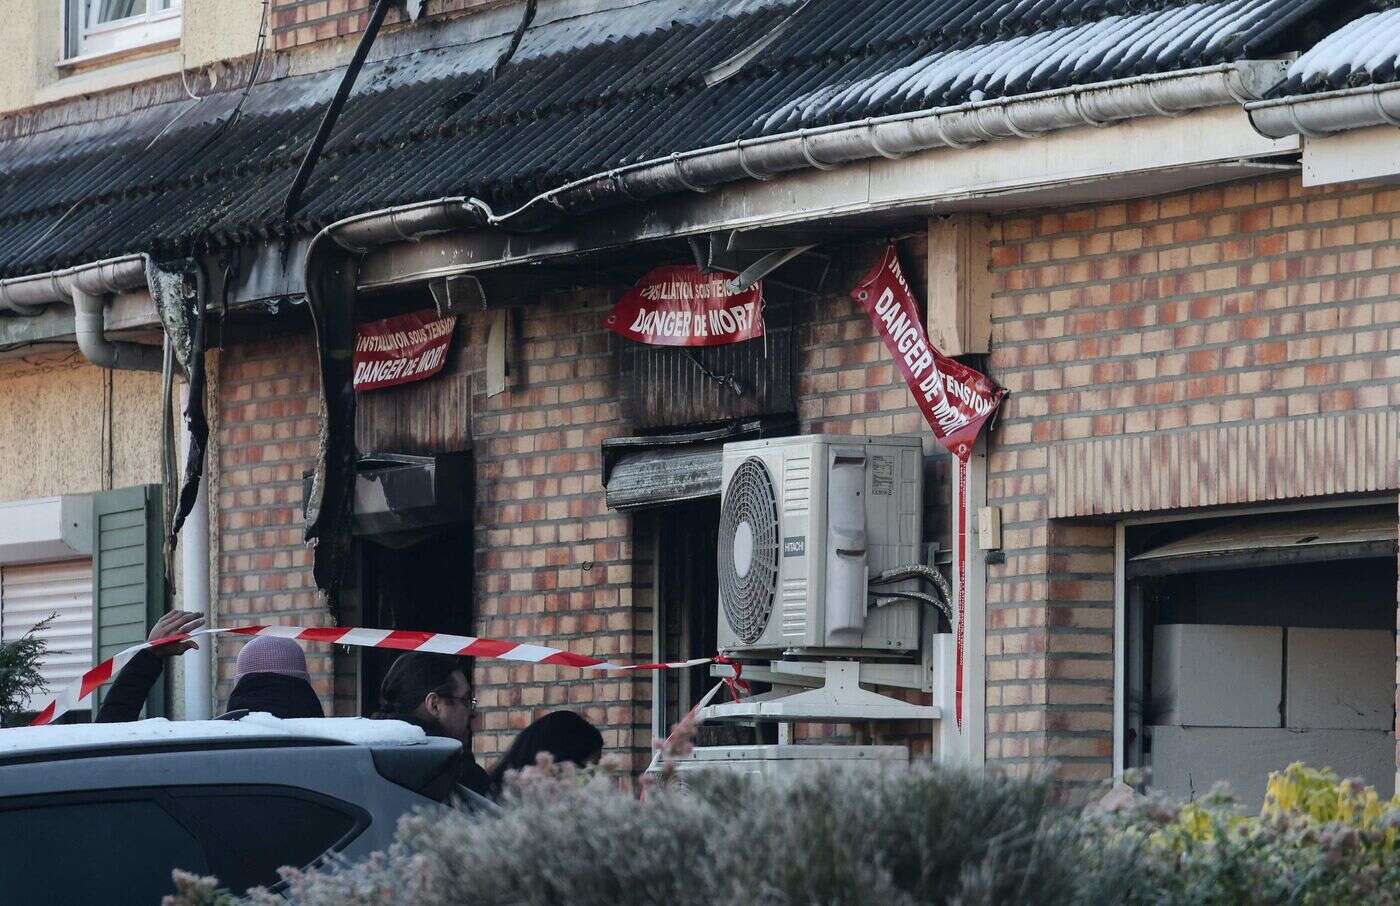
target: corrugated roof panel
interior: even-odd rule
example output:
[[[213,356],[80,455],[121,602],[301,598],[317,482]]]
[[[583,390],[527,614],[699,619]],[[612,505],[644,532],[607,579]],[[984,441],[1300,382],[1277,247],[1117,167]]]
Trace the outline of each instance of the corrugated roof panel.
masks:
[[[97,253],[179,248],[200,239],[293,232],[367,209],[448,195],[477,194],[499,205],[623,163],[801,128],[1230,60],[1326,4],[1326,0],[960,0],[644,0],[627,5],[544,5],[511,62],[493,81],[486,76],[509,38],[507,31],[368,64],[307,190],[305,208],[295,225],[280,222],[280,200],[339,77],[335,72],[279,79],[253,88],[237,121],[228,122],[240,91],[138,110],[121,121],[72,126],[0,143],[0,274],[26,273],[90,259]],[[705,73],[760,41],[766,42],[748,63],[709,87]],[[1372,29],[1364,46],[1365,66],[1378,72],[1395,65]],[[1323,55],[1313,58],[1320,71],[1340,71]]]
[[[1400,7],[1370,14],[1350,22],[1319,42],[1290,65],[1287,80],[1276,92],[1281,95],[1309,93],[1377,83],[1387,83],[1400,80],[1397,74],[1397,57],[1400,53]]]

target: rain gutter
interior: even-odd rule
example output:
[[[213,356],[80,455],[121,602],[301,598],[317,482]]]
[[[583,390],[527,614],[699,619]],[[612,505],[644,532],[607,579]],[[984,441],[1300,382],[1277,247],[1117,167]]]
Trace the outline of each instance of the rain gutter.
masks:
[[[1261,134],[1270,138],[1281,138],[1293,135],[1319,137],[1340,132],[1383,125],[1400,126],[1400,83],[1386,83],[1308,95],[1298,95],[1247,104],[1246,109],[1253,127]]]
[[[47,305],[61,303],[74,307],[74,332],[80,352],[92,364],[111,369],[160,372],[162,368],[163,353],[159,346],[111,340],[105,334],[105,316],[111,297],[120,292],[148,289],[146,255],[128,255],[57,271],[0,281],[0,307],[27,317],[38,316]]]
[[[482,202],[463,196],[456,196],[393,207],[353,216],[329,225],[313,241],[305,260],[309,263],[317,246],[328,240],[351,254],[364,254],[380,246],[395,242],[417,240],[431,235],[487,225],[487,213]]]
[[[986,142],[1037,136],[1049,132],[1086,126],[1103,127],[1121,120],[1151,116],[1176,117],[1201,108],[1243,104],[1260,99],[1287,73],[1285,61],[1244,61],[1177,72],[1154,74],[930,110],[911,112],[733,142],[641,162],[580,179],[537,196],[512,211],[497,215],[478,199],[469,202],[487,213],[487,225],[502,225],[541,203],[572,214],[612,203],[643,200],[684,191],[705,192],[725,184],[746,179],[765,180],[800,168],[832,169],[846,163],[879,157],[894,159],[937,148],[966,148]]]
[[[832,169],[851,162],[879,157],[894,159],[937,148],[967,148],[981,143],[1016,138],[1033,138],[1044,133],[1085,126],[1104,127],[1122,120],[1150,116],[1176,117],[1201,108],[1247,104],[1264,96],[1287,73],[1285,61],[1245,61],[1177,72],[1156,74],[949,107],[880,117],[723,144],[644,161],[589,176],[537,195],[511,211],[496,214],[485,201],[461,195],[364,213],[333,223],[319,234],[349,252],[363,254],[378,246],[460,229],[507,225],[541,204],[554,214],[580,213],[613,204],[641,201],[673,193],[702,192],[745,179],[765,180],[800,169]]]

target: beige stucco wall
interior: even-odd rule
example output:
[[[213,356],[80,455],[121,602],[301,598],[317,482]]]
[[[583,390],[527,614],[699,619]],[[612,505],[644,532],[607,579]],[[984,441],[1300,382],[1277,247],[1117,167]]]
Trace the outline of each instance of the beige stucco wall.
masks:
[[[261,21],[262,3],[257,0],[184,0],[184,20],[182,44],[186,66],[192,68],[253,53]]]
[[[58,4],[49,0],[4,0],[5,27],[0,29],[0,58],[6,62],[0,68],[0,110],[7,111],[29,106],[39,85],[40,59],[55,60],[59,49],[58,18]]]
[[[0,502],[66,494],[76,494],[159,481],[160,375],[154,374],[104,371],[78,361],[76,353],[61,353],[0,363]],[[107,417],[109,379],[111,417]]]
[[[263,5],[259,0],[184,0],[181,46],[178,51],[119,59],[76,72],[60,69],[62,0],[0,0],[5,25],[0,34],[0,113],[179,73],[182,66],[192,70],[225,59],[249,55],[255,49]]]

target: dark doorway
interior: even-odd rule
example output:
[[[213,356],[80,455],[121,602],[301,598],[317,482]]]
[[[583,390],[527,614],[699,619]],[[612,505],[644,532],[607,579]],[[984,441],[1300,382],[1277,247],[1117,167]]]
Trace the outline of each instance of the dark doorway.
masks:
[[[717,544],[720,510],[718,497],[664,506],[658,526],[658,589],[665,661],[683,660],[714,655],[718,649],[718,619]],[[716,681],[703,667],[689,670],[661,672],[657,675],[665,685],[665,712],[662,727],[669,729],[704,696]],[[709,723],[700,726],[697,745],[743,745],[777,741],[776,727]],[[724,691],[715,702],[726,701]]]
[[[361,588],[364,626],[368,628],[419,630],[469,635],[472,623],[472,584],[473,541],[469,525],[443,527],[426,532],[406,533],[404,537],[385,536],[361,539]],[[399,652],[366,648],[361,650],[361,713],[368,715],[379,709],[378,692],[384,674]]]

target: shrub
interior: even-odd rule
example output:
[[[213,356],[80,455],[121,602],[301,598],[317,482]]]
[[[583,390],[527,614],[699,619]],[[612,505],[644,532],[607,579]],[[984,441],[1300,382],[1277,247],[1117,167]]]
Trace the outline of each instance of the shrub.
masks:
[[[1271,774],[1261,815],[1242,817],[1238,801],[1221,789],[1199,802],[1175,805],[1157,798],[1143,798],[1094,822],[1104,847],[1116,849],[1121,857],[1132,853],[1136,866],[1125,901],[1159,904],[1294,903],[1301,904],[1400,903],[1400,854],[1397,850],[1397,831],[1400,827],[1400,797],[1383,802],[1373,788],[1295,763],[1284,771]]]
[[[46,692],[46,685],[40,672],[40,663],[47,649],[47,643],[38,635],[55,618],[51,615],[15,641],[7,643],[0,643],[0,725],[7,725],[20,715],[25,704],[32,694]]]
[[[1017,780],[958,769],[927,766],[882,776],[860,771],[818,770],[778,783],[725,774],[697,775],[685,785],[653,789],[641,800],[608,775],[581,776],[568,773],[515,785],[499,816],[420,814],[403,818],[395,846],[387,856],[330,872],[290,873],[289,899],[300,904],[558,904],[685,904],[936,903],[1112,903],[1117,893],[1104,874],[1084,874],[1065,853],[1076,849],[1077,825],[1062,821],[1048,779]],[[215,904],[212,883],[186,878],[183,903]],[[252,903],[274,903],[254,893]]]
[[[828,769],[798,773],[779,782],[721,773],[687,776],[687,785],[665,784],[640,798],[617,776],[544,766],[517,778],[499,815],[425,813],[404,817],[392,850],[357,864],[303,873],[284,869],[290,901],[308,906],[393,904],[651,904],[944,904],[972,906],[1008,903],[1274,904],[1396,903],[1400,880],[1396,843],[1400,800],[1381,801],[1371,789],[1296,765],[1272,777],[1263,815],[1243,818],[1234,799],[1221,792],[1184,806],[1137,796],[1116,808],[1077,812],[1057,805],[1050,782],[928,764],[886,773]],[[244,901],[218,892],[216,880],[181,876],[176,906],[271,905],[285,900],[256,890]]]

